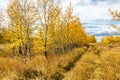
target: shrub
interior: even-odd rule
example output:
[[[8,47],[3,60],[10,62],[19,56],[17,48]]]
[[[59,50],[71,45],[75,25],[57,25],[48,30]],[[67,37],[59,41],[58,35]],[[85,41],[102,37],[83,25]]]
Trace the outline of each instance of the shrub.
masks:
[[[115,43],[116,42],[120,42],[120,36],[105,36],[107,37],[103,37],[101,43],[106,44]]]

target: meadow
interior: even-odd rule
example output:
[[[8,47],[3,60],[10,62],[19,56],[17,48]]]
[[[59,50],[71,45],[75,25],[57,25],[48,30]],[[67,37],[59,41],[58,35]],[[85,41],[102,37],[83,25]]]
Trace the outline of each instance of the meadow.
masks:
[[[64,10],[61,3],[61,0],[12,0],[6,5],[6,10],[4,11],[6,12],[0,11],[0,80],[120,80],[120,36],[106,36],[102,38],[101,42],[97,42],[95,35],[93,35],[87,34],[79,16],[74,14],[74,9],[72,3],[68,4]],[[120,19],[120,14],[117,10],[113,11],[110,9],[108,10],[113,18],[113,21],[119,21]],[[111,25],[111,27],[119,31],[120,29],[119,27],[115,25]]]

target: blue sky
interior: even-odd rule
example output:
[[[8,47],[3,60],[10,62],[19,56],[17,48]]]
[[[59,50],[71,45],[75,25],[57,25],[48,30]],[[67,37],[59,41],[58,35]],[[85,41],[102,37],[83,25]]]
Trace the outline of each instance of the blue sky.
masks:
[[[2,8],[6,8],[7,6],[7,4],[8,0],[0,0],[0,10]]]
[[[112,21],[112,18],[108,10],[109,9],[113,10],[114,12],[117,8],[119,12],[120,10],[120,0],[63,0],[63,6],[67,6],[65,5],[67,4],[71,1],[74,7],[74,14],[78,15],[80,17],[81,21],[84,25],[85,29],[88,34],[92,34],[96,35],[97,40],[100,41],[102,37],[108,35],[106,34],[110,35],[114,34],[116,31],[115,29],[109,28],[107,27],[110,27],[111,23],[112,24],[120,25],[117,21]]]
[[[118,9],[119,12],[120,10],[120,0],[62,0],[62,5],[64,9],[69,3],[69,2],[73,2],[72,3],[74,7],[74,14],[78,15],[80,17],[81,21],[84,25],[85,29],[88,34],[92,34],[96,35],[97,40],[100,41],[100,39],[108,33],[109,34],[113,34],[111,33],[116,31],[116,30],[109,28],[111,29],[107,28],[112,24],[114,23],[118,25],[119,25],[118,22],[112,21],[112,18],[109,12],[108,11],[109,8],[113,10],[113,11],[117,9]],[[4,9],[5,7],[6,9],[7,3],[8,0],[0,0],[0,7]]]

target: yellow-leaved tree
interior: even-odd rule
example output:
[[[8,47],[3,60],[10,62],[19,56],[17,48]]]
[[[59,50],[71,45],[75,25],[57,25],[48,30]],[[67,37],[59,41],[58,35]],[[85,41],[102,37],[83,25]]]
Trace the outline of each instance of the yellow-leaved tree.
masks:
[[[51,51],[53,48],[53,52],[54,51],[56,44],[55,46],[56,40],[56,33],[57,35],[56,31],[59,24],[58,21],[59,23],[59,15],[60,7],[59,3],[60,4],[59,0],[37,0],[37,4],[38,16],[38,20],[40,24],[39,25],[41,31],[40,32],[41,36],[39,37],[42,37],[43,41],[42,44],[43,42],[43,47],[44,53],[47,59],[48,54],[48,50],[51,46]]]
[[[31,0],[10,0],[10,2],[7,8],[7,12],[9,21],[8,30],[6,30],[4,38],[7,42],[7,39],[9,43],[8,43],[12,49],[13,55],[15,52],[15,51],[19,52],[19,53],[24,55],[24,59],[26,59],[27,53],[30,60],[31,54],[31,52],[32,42],[34,46],[33,50],[38,53],[39,51],[44,53],[45,57],[48,58],[48,54],[51,53],[63,53],[69,50],[71,50],[75,47],[78,47],[87,44],[91,42],[95,42],[95,37],[93,36],[88,36],[85,32],[84,28],[78,16],[74,15],[73,10],[73,8],[71,2],[63,13],[63,11],[60,0],[35,0],[37,1]],[[34,28],[35,25],[36,30],[38,30],[39,31],[35,33]]]
[[[3,12],[0,10],[0,44],[4,42],[3,38],[4,34],[3,35],[4,28],[3,24],[4,18]]]
[[[120,42],[120,37],[118,36],[106,36],[105,38],[104,36],[101,42],[105,44],[115,43],[116,42]],[[118,21],[119,23],[120,19],[120,12],[117,11],[119,10],[113,11],[111,9],[107,10],[109,11],[112,17],[113,22],[114,21]],[[116,32],[116,35],[118,35],[120,31],[120,27],[113,24],[111,26],[112,28],[117,30],[119,32]]]
[[[28,54],[29,60],[31,56],[30,50],[31,46],[30,48],[31,44],[29,43],[31,43],[32,27],[35,23],[36,19],[35,15],[36,13],[35,5],[34,5],[32,0],[10,0],[10,2],[7,8],[7,13],[9,18],[9,22],[10,26],[9,26],[11,30],[10,35],[13,35],[11,36],[12,38],[12,47],[14,51],[14,47],[17,47],[15,46],[19,47],[19,53],[24,55],[26,58],[26,54]],[[5,34],[8,35],[9,35],[9,34]],[[14,36],[15,35],[17,36]]]
[[[82,24],[80,21],[79,17],[74,15],[73,12],[73,8],[71,2],[66,9],[65,13],[62,12],[62,7],[60,5],[60,1],[58,0],[37,0],[37,8],[36,6],[38,13],[38,22],[39,24],[37,25],[39,30],[38,32],[38,36],[39,37],[35,38],[34,43],[40,45],[38,50],[37,48],[36,50],[41,51],[43,51],[47,59],[48,53],[52,53],[63,52],[68,51],[68,50],[73,48],[76,47],[86,44],[87,42],[88,37],[87,34],[86,34]],[[36,46],[38,45],[34,45]]]

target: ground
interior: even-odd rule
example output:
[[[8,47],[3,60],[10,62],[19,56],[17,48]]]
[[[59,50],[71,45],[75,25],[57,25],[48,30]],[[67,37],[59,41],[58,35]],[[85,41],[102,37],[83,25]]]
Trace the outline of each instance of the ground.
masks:
[[[27,63],[25,64],[23,63],[23,59],[19,57],[10,57],[0,56],[0,79],[3,80],[120,80],[120,43],[103,44],[99,43],[91,43],[89,45],[73,49],[74,50],[61,54],[55,54],[49,55],[48,59],[46,59],[44,55],[37,55],[33,57],[32,57],[31,61],[27,61]]]

